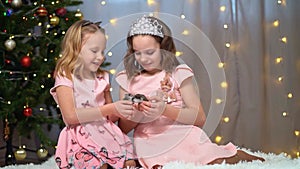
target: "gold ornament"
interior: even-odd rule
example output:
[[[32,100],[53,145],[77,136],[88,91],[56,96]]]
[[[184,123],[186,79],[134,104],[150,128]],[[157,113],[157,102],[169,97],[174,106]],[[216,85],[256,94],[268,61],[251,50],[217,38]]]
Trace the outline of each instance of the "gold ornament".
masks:
[[[17,149],[14,153],[14,157],[15,155],[16,160],[24,160],[26,158],[27,154],[25,150],[25,149],[20,146],[19,149]]]
[[[76,14],[75,12],[75,17],[78,17],[81,21],[83,19],[83,15],[81,11],[79,10],[81,9],[77,9]]]
[[[13,40],[11,39],[9,39],[5,41],[5,46],[7,51],[12,51],[16,46],[16,42]]]
[[[59,17],[55,16],[52,16],[50,19],[50,24],[54,26],[58,25],[60,20]]]
[[[12,0],[11,2],[11,6],[14,8],[18,8],[22,6],[22,0]]]
[[[42,145],[37,151],[37,156],[41,159],[45,158],[46,156],[47,158],[48,152]]]

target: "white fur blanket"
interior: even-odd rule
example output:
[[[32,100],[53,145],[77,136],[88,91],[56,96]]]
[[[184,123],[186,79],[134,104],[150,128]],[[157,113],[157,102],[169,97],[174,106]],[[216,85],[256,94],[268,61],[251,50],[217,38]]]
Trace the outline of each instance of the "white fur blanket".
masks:
[[[188,164],[180,162],[172,162],[164,166],[163,169],[300,169],[300,158],[294,159],[289,158],[285,156],[282,154],[276,155],[271,153],[267,154],[259,152],[257,152],[251,153],[250,151],[246,151],[252,154],[263,157],[267,161],[263,162],[258,161],[248,162],[241,162],[237,164],[233,165],[226,164],[210,165],[200,166],[196,166],[192,164]],[[0,169],[55,169],[57,168],[53,158],[50,158],[50,159],[42,164],[38,165],[30,164],[25,165],[7,166]]]

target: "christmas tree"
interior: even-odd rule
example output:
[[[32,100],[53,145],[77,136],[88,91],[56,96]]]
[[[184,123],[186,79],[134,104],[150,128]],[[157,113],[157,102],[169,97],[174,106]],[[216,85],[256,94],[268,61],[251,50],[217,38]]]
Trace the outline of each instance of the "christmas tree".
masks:
[[[16,130],[19,136],[27,137],[34,131],[43,145],[54,146],[57,140],[52,140],[47,137],[47,131],[43,130],[40,126],[56,124],[62,124],[61,118],[53,116],[50,109],[54,109],[59,112],[59,110],[49,92],[54,83],[53,72],[56,62],[59,57],[60,48],[60,44],[65,33],[71,24],[78,20],[82,19],[82,13],[78,10],[69,10],[83,2],[75,0],[55,0],[51,1],[35,0],[0,0],[0,7],[0,76],[0,118],[3,122],[4,126],[4,139],[7,144],[4,148],[6,148],[6,164],[14,163],[14,154],[12,154],[12,147],[14,147],[11,142],[12,132]]]

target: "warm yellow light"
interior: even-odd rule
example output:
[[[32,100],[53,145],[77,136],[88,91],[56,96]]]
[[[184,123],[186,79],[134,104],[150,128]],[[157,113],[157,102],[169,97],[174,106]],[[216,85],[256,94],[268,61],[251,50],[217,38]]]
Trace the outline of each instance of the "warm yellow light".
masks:
[[[287,36],[286,38],[285,36],[281,38],[281,40],[283,43],[287,43]]]
[[[33,34],[30,32],[29,31],[28,36],[31,36]]]
[[[221,6],[220,9],[221,12],[224,12],[226,10],[226,6]]]
[[[149,6],[155,5],[156,1],[155,3],[155,0],[147,0],[148,7]]]
[[[181,33],[184,35],[188,35],[189,33],[189,31],[187,30],[185,30]]]
[[[28,79],[28,77],[24,77],[24,80],[27,81]]]
[[[219,62],[218,65],[219,68],[224,68],[225,64],[221,62]]]
[[[111,69],[108,71],[112,74],[115,74],[116,72],[116,70],[115,69]]]
[[[300,156],[300,152],[298,152],[300,151],[296,152],[296,156],[299,157]]]
[[[285,117],[289,114],[288,113],[284,111],[283,113],[282,111],[282,116]]]
[[[38,26],[42,26],[42,23],[40,22],[39,21]]]
[[[283,78],[282,76],[279,76],[278,79],[279,82],[282,82]]]
[[[281,57],[277,57],[275,61],[277,64],[281,62],[282,62],[283,58]]]
[[[222,82],[221,85],[222,88],[227,88],[228,86],[227,82]]]
[[[290,98],[294,97],[293,96],[293,94],[292,93],[288,93],[287,97]]]
[[[231,45],[228,41],[226,44],[225,42],[225,45],[228,49]]]
[[[101,5],[103,5],[103,7],[106,3],[106,1],[104,0],[102,2],[101,0]]]
[[[177,57],[182,55],[183,53],[184,52],[176,51],[175,56],[177,56]]]
[[[111,51],[106,54],[111,57],[113,54]]]
[[[224,117],[223,120],[224,122],[228,123],[230,121],[229,117]]]
[[[300,135],[300,131],[299,130],[295,130],[294,132],[295,136],[299,137],[298,136]]]
[[[182,18],[180,19],[185,19],[185,15],[183,14],[182,13],[180,17]]]
[[[112,86],[109,90],[110,90],[111,93],[113,90]]]
[[[228,29],[228,25],[226,24],[224,24],[223,27],[224,29]]]
[[[50,74],[48,74],[47,77],[50,78],[53,76]]]
[[[46,86],[42,85],[39,87],[43,88]]]
[[[105,36],[108,41],[109,36],[107,35],[105,35]]]
[[[117,20],[118,19],[110,19],[110,23],[113,25],[115,25]]]
[[[215,138],[215,142],[218,143],[220,143],[222,139],[222,137],[220,136],[216,136]]]
[[[40,107],[39,110],[42,111],[45,109],[42,107]]]
[[[280,20],[275,20],[273,23],[274,28],[275,27],[278,27],[280,22],[278,21]]]
[[[217,99],[214,101],[218,104],[222,103],[222,100],[218,98],[219,99]]]
[[[282,4],[282,1],[280,0],[277,1],[278,4]]]

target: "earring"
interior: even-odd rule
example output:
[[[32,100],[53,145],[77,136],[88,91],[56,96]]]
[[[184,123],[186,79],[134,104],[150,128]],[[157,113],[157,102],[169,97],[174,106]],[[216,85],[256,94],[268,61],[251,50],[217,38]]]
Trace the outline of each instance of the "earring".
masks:
[[[143,69],[143,68],[135,59],[134,63],[135,67],[139,70],[142,71]]]

